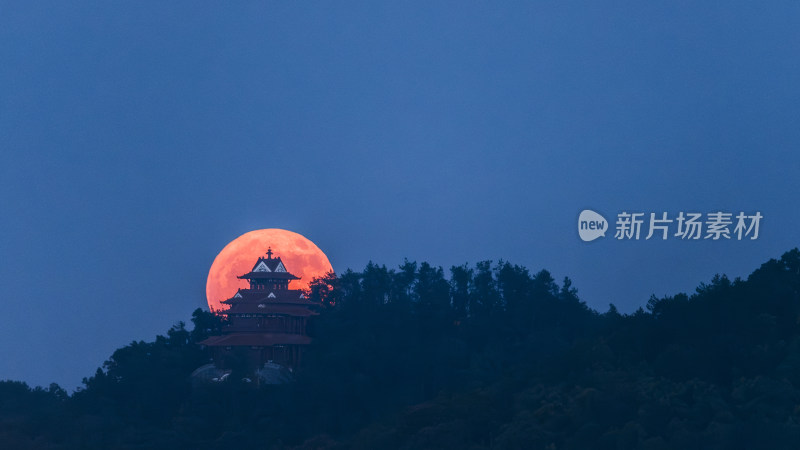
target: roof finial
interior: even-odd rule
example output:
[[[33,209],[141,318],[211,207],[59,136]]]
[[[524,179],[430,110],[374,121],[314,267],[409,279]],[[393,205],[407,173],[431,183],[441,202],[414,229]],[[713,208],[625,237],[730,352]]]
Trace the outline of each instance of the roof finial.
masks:
[[[268,258],[266,259],[272,259],[272,255],[273,253],[270,246],[268,249],[267,253],[266,253]]]

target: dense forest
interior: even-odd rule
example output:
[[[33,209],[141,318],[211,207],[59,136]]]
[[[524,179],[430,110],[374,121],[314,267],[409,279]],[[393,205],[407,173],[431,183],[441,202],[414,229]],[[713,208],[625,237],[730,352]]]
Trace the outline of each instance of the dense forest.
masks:
[[[71,395],[57,385],[32,388],[19,381],[0,381],[0,442],[4,449],[262,448],[267,449],[704,449],[800,448],[800,251],[796,249],[764,264],[744,280],[717,276],[691,293],[655,298],[632,314],[620,314],[613,304],[602,314],[587,307],[568,278],[559,283],[545,270],[532,274],[524,266],[487,261],[444,269],[407,261],[396,269],[370,263],[360,272],[349,271],[314,281],[308,295],[321,303],[321,312],[309,325],[314,340],[293,383],[256,388],[235,380],[208,386],[191,387],[190,373],[210,358],[196,343],[220,331],[221,319],[199,309],[194,312],[191,329],[181,322],[151,342],[134,342],[118,350]]]

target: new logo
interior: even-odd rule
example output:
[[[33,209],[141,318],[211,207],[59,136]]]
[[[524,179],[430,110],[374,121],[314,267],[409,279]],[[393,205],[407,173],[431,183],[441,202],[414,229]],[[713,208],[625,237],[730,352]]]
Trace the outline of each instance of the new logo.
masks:
[[[579,214],[578,225],[578,230],[581,239],[586,242],[592,241],[600,237],[605,237],[605,234],[608,228],[608,223],[604,217],[598,213],[591,210],[584,210]]]

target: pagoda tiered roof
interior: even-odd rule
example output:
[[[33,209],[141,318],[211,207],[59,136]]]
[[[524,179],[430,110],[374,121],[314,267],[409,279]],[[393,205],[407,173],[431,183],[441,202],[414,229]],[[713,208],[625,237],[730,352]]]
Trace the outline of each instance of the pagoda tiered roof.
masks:
[[[288,272],[285,267],[280,257],[272,258],[272,252],[270,248],[267,253],[267,257],[260,257],[256,262],[249,273],[236,277],[240,279],[269,279],[292,280],[300,279],[300,278]]]
[[[283,280],[297,280],[301,278],[287,272],[262,272],[252,271],[238,277],[236,278],[243,279],[267,279],[276,280],[274,279]]]
[[[227,315],[244,314],[261,314],[270,315],[275,314],[302,317],[307,317],[318,314],[304,305],[271,304],[261,303],[238,303],[233,305],[222,313]]]
[[[302,290],[292,290],[282,289],[264,290],[240,289],[234,296],[220,303],[229,305],[247,303],[263,303],[271,305],[283,304],[306,305],[312,306],[316,304],[305,297]]]

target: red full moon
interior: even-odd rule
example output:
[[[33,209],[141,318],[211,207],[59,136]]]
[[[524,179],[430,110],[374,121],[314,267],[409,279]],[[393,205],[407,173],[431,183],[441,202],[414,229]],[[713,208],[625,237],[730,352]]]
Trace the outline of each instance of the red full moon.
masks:
[[[213,310],[223,309],[220,302],[233,297],[238,289],[248,287],[248,280],[241,280],[236,277],[250,272],[259,257],[265,256],[268,248],[272,249],[274,258],[280,257],[287,271],[301,278],[290,283],[289,289],[307,289],[309,282],[332,271],[332,267],[327,257],[312,241],[297,233],[281,229],[260,229],[243,234],[225,246],[212,263],[208,276],[206,290],[208,305]]]

